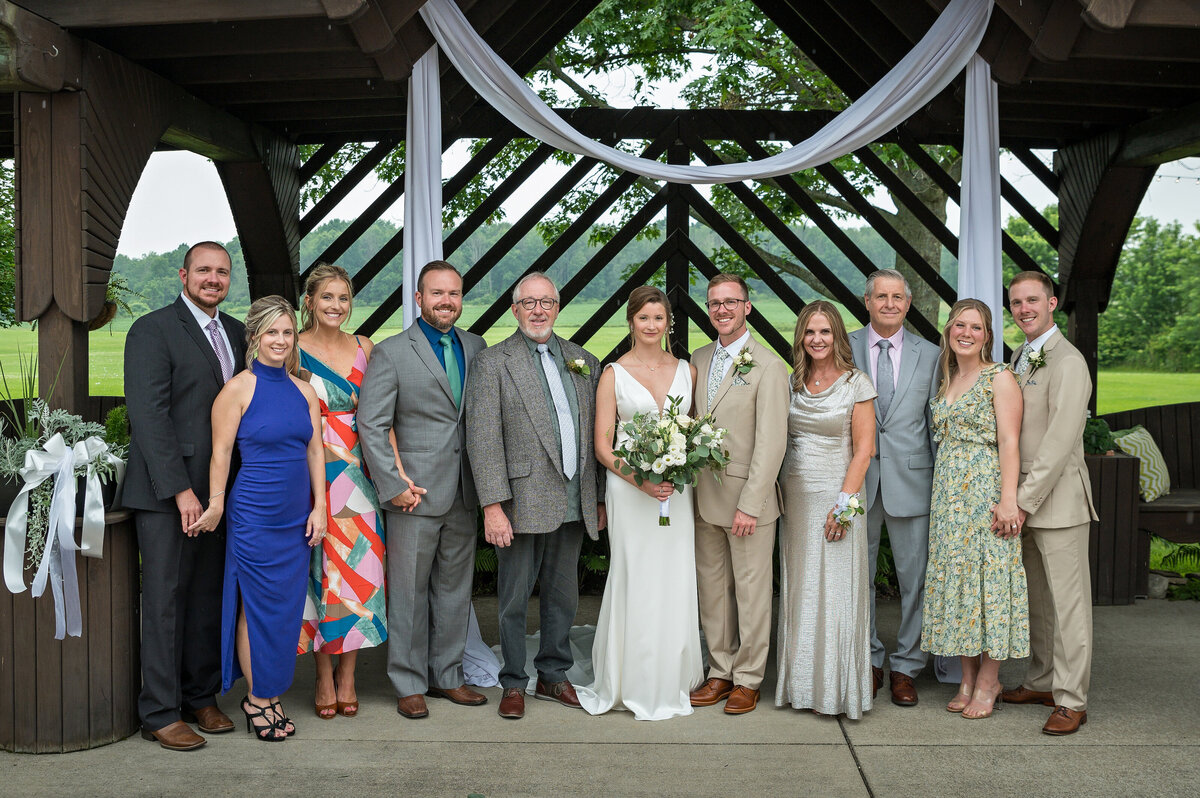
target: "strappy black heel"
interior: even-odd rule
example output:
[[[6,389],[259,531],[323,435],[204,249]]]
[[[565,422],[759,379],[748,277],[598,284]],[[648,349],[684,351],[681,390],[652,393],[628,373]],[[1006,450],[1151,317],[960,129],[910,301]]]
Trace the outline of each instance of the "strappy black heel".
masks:
[[[278,729],[283,732],[289,737],[293,736],[296,732],[296,727],[293,721],[283,713],[281,702],[277,701],[271,703],[268,708],[275,714],[276,718],[275,724]],[[289,723],[292,727],[290,731],[286,728]]]
[[[276,736],[276,731],[284,731],[279,725],[277,721],[273,721],[267,714],[275,704],[264,707],[259,707],[249,702],[248,695],[242,699],[240,707],[246,717],[247,733],[253,732],[259,740],[270,742],[286,741],[287,736]],[[260,727],[252,721],[257,718],[261,718],[269,724],[265,727]],[[251,709],[256,710],[252,713]]]

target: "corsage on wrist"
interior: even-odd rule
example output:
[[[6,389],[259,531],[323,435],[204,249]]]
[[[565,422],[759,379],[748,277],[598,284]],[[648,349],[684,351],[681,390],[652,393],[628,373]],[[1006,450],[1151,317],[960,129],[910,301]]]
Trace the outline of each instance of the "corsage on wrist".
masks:
[[[834,508],[834,519],[840,526],[848,527],[855,515],[862,515],[865,511],[861,503],[859,493],[852,493],[840,492]]]

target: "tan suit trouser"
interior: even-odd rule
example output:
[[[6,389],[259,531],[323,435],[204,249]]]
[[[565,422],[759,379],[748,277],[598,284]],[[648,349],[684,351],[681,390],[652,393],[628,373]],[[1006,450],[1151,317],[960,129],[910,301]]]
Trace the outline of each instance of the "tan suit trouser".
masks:
[[[1026,526],[1022,533],[1023,560],[1028,583],[1031,660],[1024,684],[1031,690],[1053,692],[1055,703],[1077,711],[1086,709],[1093,649],[1092,611],[1089,554],[1089,523],[1072,527],[1049,529]]]
[[[773,554],[777,522],[759,523],[754,534],[744,537],[734,537],[727,528],[714,526],[697,517],[695,523],[695,547],[700,617],[710,655],[709,677],[729,680],[740,686],[758,690],[764,677],[769,651],[771,624],[773,581]]]

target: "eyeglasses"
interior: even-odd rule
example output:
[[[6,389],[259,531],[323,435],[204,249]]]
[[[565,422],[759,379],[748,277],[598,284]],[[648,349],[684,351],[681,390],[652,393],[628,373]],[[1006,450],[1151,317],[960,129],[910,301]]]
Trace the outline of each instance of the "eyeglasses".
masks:
[[[732,311],[737,309],[739,304],[748,301],[743,299],[730,298],[723,300],[715,300],[707,302],[706,306],[711,313],[721,308]]]
[[[515,302],[526,310],[531,311],[540,304],[542,309],[547,311],[551,310],[558,304],[558,300],[551,298],[525,298]]]

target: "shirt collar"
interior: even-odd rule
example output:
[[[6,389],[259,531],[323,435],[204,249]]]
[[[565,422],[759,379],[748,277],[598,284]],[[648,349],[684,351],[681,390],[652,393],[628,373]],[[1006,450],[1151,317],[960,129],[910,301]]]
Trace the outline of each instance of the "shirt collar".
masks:
[[[206,330],[208,326],[217,316],[210,316],[187,296],[185,292],[181,292],[181,297],[199,325]],[[218,325],[220,328],[224,325]]]
[[[1030,347],[1033,352],[1040,352],[1047,342],[1058,330],[1057,325],[1052,325],[1046,332],[1031,341],[1027,341]]]
[[[422,318],[418,317],[416,321],[420,329],[432,346],[439,346],[441,337],[444,334],[428,323]],[[457,342],[457,336],[454,326],[448,332],[451,338],[452,343]]]
[[[739,338],[727,345],[722,345],[718,339],[717,346],[725,350],[731,358],[736,358],[749,341],[751,332],[747,329]]]
[[[561,351],[555,335],[551,334],[550,338],[545,342],[551,355],[557,358],[561,358]],[[527,336],[522,332],[521,334],[527,345],[531,353],[537,356],[537,348],[540,344]]]
[[[867,324],[868,350],[877,346],[880,340],[888,340],[894,350],[899,350],[902,348],[904,339],[904,330],[903,326],[895,333],[891,336],[885,338],[878,333],[870,323]]]

